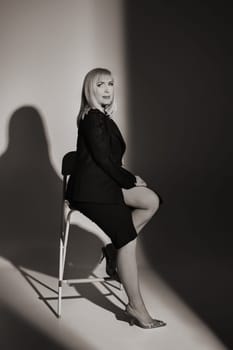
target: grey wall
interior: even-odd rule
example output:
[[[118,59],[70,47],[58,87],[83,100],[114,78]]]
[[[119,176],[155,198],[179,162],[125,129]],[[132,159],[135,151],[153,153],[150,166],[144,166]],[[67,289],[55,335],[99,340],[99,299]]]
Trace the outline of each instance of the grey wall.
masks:
[[[130,87],[130,156],[132,169],[148,182],[149,186],[161,195],[163,203],[153,219],[141,234],[141,242],[145,254],[154,268],[174,289],[207,323],[228,346],[232,343],[231,325],[233,320],[232,307],[232,228],[232,200],[233,190],[232,177],[233,173],[232,154],[232,84],[233,72],[232,55],[233,51],[232,36],[232,3],[224,1],[215,6],[212,2],[150,1],[128,1],[126,6],[127,16],[128,64]]]

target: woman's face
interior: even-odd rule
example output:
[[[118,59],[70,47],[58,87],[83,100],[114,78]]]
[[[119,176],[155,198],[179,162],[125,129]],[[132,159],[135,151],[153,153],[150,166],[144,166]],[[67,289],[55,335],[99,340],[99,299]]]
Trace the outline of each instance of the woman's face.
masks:
[[[101,75],[96,81],[94,87],[95,96],[97,101],[100,105],[104,107],[104,106],[108,105],[112,102],[114,93],[114,85],[113,78],[109,75]]]

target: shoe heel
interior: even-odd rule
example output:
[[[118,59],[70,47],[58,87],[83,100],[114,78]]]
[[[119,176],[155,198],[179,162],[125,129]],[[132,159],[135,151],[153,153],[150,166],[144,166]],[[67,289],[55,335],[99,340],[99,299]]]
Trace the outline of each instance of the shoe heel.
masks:
[[[134,318],[130,315],[129,314],[125,309],[124,313],[125,315],[128,319],[129,325],[132,326],[136,323],[135,322]]]
[[[133,318],[132,317],[129,321],[129,325],[132,326],[134,326],[135,322]]]
[[[103,252],[99,260],[99,263],[100,265],[103,260],[105,256]]]

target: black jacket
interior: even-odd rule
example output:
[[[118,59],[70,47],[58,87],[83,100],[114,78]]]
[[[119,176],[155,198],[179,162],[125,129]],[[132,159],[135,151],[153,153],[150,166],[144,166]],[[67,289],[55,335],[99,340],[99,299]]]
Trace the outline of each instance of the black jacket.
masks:
[[[114,121],[108,116],[96,109],[91,109],[80,123],[78,130],[78,136],[76,158],[75,164],[67,186],[66,198],[72,201],[84,201],[104,203],[122,203],[123,199],[122,188],[128,189],[134,187],[136,182],[135,176],[122,167],[122,157],[126,149],[126,145],[119,129]]]

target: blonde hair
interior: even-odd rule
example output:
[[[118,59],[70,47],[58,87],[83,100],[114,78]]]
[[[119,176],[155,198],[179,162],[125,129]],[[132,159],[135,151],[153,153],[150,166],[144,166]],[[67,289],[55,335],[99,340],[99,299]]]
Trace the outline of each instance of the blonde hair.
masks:
[[[101,77],[102,76],[109,76],[113,77],[111,71],[105,68],[95,68],[88,72],[84,79],[82,90],[81,99],[81,103],[80,108],[77,119],[77,126],[78,124],[78,127],[80,122],[89,111],[91,108],[97,109],[106,114],[111,115],[116,111],[116,105],[114,95],[113,93],[113,98],[110,104],[105,108],[103,107],[97,102],[95,94],[95,89],[96,83]]]

